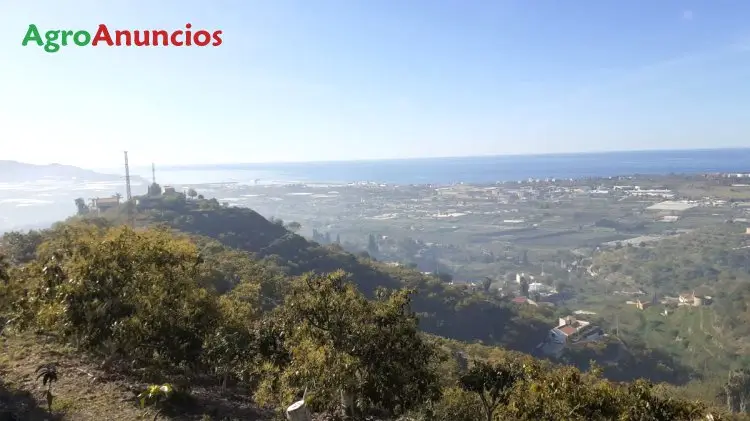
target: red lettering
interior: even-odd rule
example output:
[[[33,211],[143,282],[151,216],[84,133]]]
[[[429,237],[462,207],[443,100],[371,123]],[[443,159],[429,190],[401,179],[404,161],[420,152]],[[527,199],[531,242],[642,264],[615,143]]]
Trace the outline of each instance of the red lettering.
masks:
[[[185,43],[187,46],[191,46],[192,44],[192,34],[190,30],[189,29],[193,26],[189,23],[188,23],[184,26],[189,30],[185,31],[186,36],[185,37]]]
[[[97,46],[100,41],[104,42],[108,45],[113,47],[114,43],[106,25],[100,24],[96,33],[92,41],[92,46]]]
[[[213,33],[213,37],[214,41],[212,44],[214,46],[219,46],[221,45],[223,41],[221,37],[221,36],[223,32],[224,31],[218,30]]]
[[[131,35],[130,31],[124,31],[117,30],[115,33],[116,42],[115,42],[117,46],[122,46],[123,44],[127,46],[131,46],[132,42]],[[123,43],[123,38],[125,38],[125,40]]]
[[[162,46],[169,46],[169,34],[167,31],[161,30],[153,30],[155,31],[151,31],[151,32],[153,36],[153,40],[152,45],[155,46],[159,46],[159,42],[158,40],[160,36],[162,39]]]
[[[195,32],[193,41],[195,45],[203,47],[203,46],[207,46],[211,41],[212,34],[205,30],[201,30],[196,32]],[[203,37],[203,40],[199,39]]]
[[[135,30],[134,32],[133,39],[134,45],[139,46],[149,46],[150,42],[149,31],[143,31]],[[142,36],[143,39],[141,39],[141,34]]]
[[[170,39],[172,45],[177,46],[182,46],[183,42],[178,40],[177,38],[178,36],[183,34],[183,30],[177,30],[172,33]]]

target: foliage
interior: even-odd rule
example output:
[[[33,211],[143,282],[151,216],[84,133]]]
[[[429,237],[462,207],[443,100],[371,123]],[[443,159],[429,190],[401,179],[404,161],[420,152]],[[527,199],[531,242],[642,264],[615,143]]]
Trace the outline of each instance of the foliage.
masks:
[[[281,379],[287,388],[298,389],[309,388],[313,407],[333,410],[337,405],[337,398],[342,390],[357,395],[363,407],[376,408],[397,414],[405,412],[420,403],[437,395],[437,378],[429,369],[434,353],[418,333],[416,319],[409,309],[410,291],[406,290],[391,293],[381,292],[376,300],[367,300],[347,278],[346,274],[340,271],[327,275],[306,275],[296,280],[285,305],[284,319],[287,327],[283,334],[291,347],[291,363],[281,371]]]
[[[525,309],[526,313],[534,313],[531,318],[518,314],[518,310],[507,302],[494,296],[461,289],[443,282],[437,276],[425,275],[411,268],[393,267],[365,258],[358,258],[333,245],[325,246],[312,242],[285,229],[283,221],[274,218],[270,221],[250,209],[237,207],[223,208],[215,199],[174,202],[158,197],[139,201],[139,215],[145,224],[165,224],[172,228],[205,239],[210,238],[221,245],[248,253],[246,256],[272,266],[275,270],[266,272],[260,279],[270,279],[268,272],[279,270],[286,275],[300,276],[308,272],[329,273],[340,269],[350,274],[358,289],[371,299],[378,288],[397,289],[404,287],[416,290],[412,304],[420,319],[420,328],[428,332],[468,341],[483,340],[520,350],[532,349],[545,334],[553,320],[551,313],[545,309]],[[274,280],[264,283],[262,295],[278,302],[283,295],[284,282]],[[237,258],[227,258],[223,261],[237,261]],[[225,292],[229,284],[219,290]],[[373,242],[378,243],[373,234]],[[121,219],[116,222],[127,222]]]
[[[288,223],[287,222],[286,227],[287,229],[292,232],[296,232],[300,230],[301,229],[301,225],[299,222],[293,221]]]
[[[172,396],[174,389],[172,385],[168,383],[160,385],[151,385],[138,395],[138,399],[141,407],[145,407],[147,405],[158,405],[167,400]],[[155,414],[154,421],[157,419],[163,408],[159,408]]]
[[[51,410],[54,397],[51,391],[52,384],[58,380],[58,374],[57,369],[55,364],[45,364],[38,367],[36,371],[37,375],[37,380],[41,379],[43,386],[47,386],[45,393],[49,409]]]
[[[727,410],[734,412],[740,412],[744,413],[748,411],[750,402],[750,370],[742,368],[743,369],[730,372],[728,380],[725,386],[725,395],[727,403]]]
[[[1,254],[0,255],[0,282],[7,284],[10,280],[9,269],[10,271],[10,264],[7,259],[5,255]]]
[[[707,227],[696,231],[660,241],[657,247],[624,247],[617,250],[604,252],[595,256],[592,269],[603,277],[612,274],[618,274],[651,291],[674,295],[702,287],[711,289],[717,286],[717,282],[746,274],[750,268],[750,256],[745,248],[747,238],[744,227],[732,224]]]
[[[151,196],[160,196],[162,193],[162,187],[158,184],[154,182],[148,186],[148,195]]]
[[[78,198],[74,200],[77,210],[77,214],[80,215],[84,215],[88,213],[89,213],[89,208],[86,204],[83,198]]]
[[[443,390],[442,397],[432,408],[434,421],[476,421],[484,418],[484,409],[478,395],[464,390],[456,385]]]
[[[43,242],[44,231],[31,230],[26,233],[18,231],[14,231],[6,232],[0,239],[0,254],[4,254],[8,260],[8,263],[15,264],[25,263],[30,261],[35,257],[36,249]]]
[[[170,371],[189,366],[194,375],[207,376],[228,386],[230,379],[252,393],[258,401],[281,409],[293,402],[307,388],[311,408],[331,412],[338,409],[342,391],[355,396],[359,412],[397,415],[420,413],[424,419],[465,421],[496,417],[519,420],[636,420],[697,419],[705,414],[706,406],[675,397],[643,380],[619,385],[600,378],[598,367],[586,374],[573,367],[560,367],[496,347],[463,343],[425,334],[421,330],[469,340],[484,337],[524,347],[537,341],[534,335],[547,329],[552,312],[542,309],[514,310],[499,298],[447,286],[435,278],[404,268],[390,268],[370,260],[361,260],[335,249],[315,245],[248,210],[227,208],[199,199],[186,202],[177,196],[172,202],[158,197],[139,211],[154,219],[172,209],[171,222],[189,228],[192,238],[165,228],[134,229],[113,226],[100,219],[75,220],[46,231],[36,250],[19,252],[23,259],[11,259],[8,286],[1,285],[0,308],[8,312],[16,328],[48,331],[85,351],[104,351],[169,376]],[[730,390],[743,390],[737,377]],[[195,234],[212,234],[213,240]]]
[[[713,377],[720,376],[724,382],[727,371],[737,365],[746,364],[749,358],[745,339],[750,333],[750,255],[748,251],[748,238],[743,225],[727,223],[719,225],[709,226],[662,240],[654,247],[625,247],[596,254],[591,268],[599,280],[605,282],[609,290],[638,288],[657,298],[672,297],[686,293],[712,297],[705,300],[705,306],[674,309],[669,308],[669,317],[662,316],[662,307],[637,313],[637,317],[629,316],[632,312],[624,308],[617,310],[623,336],[633,350],[641,342],[645,348],[639,357],[650,355],[647,361],[663,360],[648,372],[667,374],[667,377],[649,376],[653,380],[668,378],[672,381],[687,381],[687,377],[702,378],[706,384],[714,383]],[[703,393],[713,396],[721,387],[707,387]],[[691,376],[683,375],[690,371],[697,373]],[[656,358],[660,354],[667,358]]]
[[[39,258],[27,266],[17,281],[23,283],[27,292],[21,299],[24,318],[32,319],[39,328],[52,331],[75,340],[86,348],[95,349],[106,343],[125,354],[145,360],[159,359],[172,363],[194,361],[201,353],[203,337],[212,330],[217,316],[217,302],[206,290],[196,285],[201,261],[196,248],[189,241],[173,239],[167,232],[158,230],[135,232],[126,227],[104,230],[89,225],[64,227],[59,234],[39,247]]]
[[[516,383],[522,379],[523,375],[523,367],[516,365],[513,361],[493,364],[481,361],[476,361],[470,369],[460,379],[460,385],[465,391],[472,392],[478,395],[482,404],[487,421],[492,421],[495,411],[500,404],[507,404],[509,399],[510,392]]]

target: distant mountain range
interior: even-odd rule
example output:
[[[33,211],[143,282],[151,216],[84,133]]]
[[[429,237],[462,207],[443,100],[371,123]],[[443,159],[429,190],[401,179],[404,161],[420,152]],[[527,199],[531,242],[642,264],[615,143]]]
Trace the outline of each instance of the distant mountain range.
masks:
[[[113,181],[122,180],[125,176],[114,174],[104,174],[89,170],[73,166],[58,164],[38,165],[6,160],[0,160],[0,182],[18,182],[33,181],[43,179],[48,179],[69,180],[74,179],[84,181]],[[139,176],[133,179],[140,180]]]

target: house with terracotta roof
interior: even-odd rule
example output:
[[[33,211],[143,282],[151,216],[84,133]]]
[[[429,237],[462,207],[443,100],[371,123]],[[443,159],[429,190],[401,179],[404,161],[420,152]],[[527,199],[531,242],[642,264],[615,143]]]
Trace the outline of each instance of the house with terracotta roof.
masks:
[[[566,343],[570,337],[582,332],[586,328],[592,324],[590,322],[576,319],[574,316],[567,316],[567,317],[559,319],[558,326],[550,330],[550,340],[557,343]]]

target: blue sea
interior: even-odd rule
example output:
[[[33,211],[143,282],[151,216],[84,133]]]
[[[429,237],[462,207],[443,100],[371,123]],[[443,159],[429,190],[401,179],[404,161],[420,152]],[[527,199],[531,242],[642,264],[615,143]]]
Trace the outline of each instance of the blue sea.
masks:
[[[721,172],[750,172],[750,148],[701,150],[620,152],[580,154],[533,155],[336,162],[264,164],[200,165],[178,167],[162,167],[156,162],[156,177],[158,183],[178,185],[233,182],[251,184],[276,184],[281,183],[334,184],[366,181],[393,184],[422,184],[443,185],[462,182],[479,184],[529,179],[602,177],[638,174],[691,174]],[[82,180],[74,181],[29,180],[24,183],[0,185],[0,232],[22,226],[47,226],[52,222],[70,216],[75,210],[73,200],[77,197],[106,197],[116,192],[125,195],[124,181],[90,183]],[[133,174],[150,180],[152,172],[150,168],[133,168]],[[132,186],[135,194],[145,193],[146,183]],[[119,174],[123,169],[99,170],[106,173]]]
[[[366,181],[393,184],[425,184],[488,183],[529,179],[602,177],[637,174],[691,174],[721,172],[750,172],[750,148],[737,149],[669,150],[594,153],[436,158],[368,161],[349,161],[298,163],[201,165],[159,168],[157,162],[157,177],[164,182],[179,184],[219,182],[232,182],[251,183],[258,179],[261,184],[294,182],[311,183],[346,183]]]

